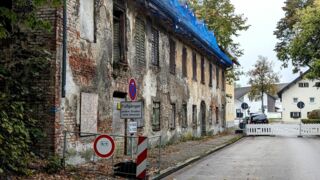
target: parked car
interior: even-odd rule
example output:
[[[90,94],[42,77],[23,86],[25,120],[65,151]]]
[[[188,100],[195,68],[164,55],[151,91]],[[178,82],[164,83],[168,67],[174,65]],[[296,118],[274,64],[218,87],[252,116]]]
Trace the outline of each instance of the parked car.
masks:
[[[266,115],[264,114],[251,114],[250,119],[250,123],[256,124],[257,123],[268,123],[268,120]]]

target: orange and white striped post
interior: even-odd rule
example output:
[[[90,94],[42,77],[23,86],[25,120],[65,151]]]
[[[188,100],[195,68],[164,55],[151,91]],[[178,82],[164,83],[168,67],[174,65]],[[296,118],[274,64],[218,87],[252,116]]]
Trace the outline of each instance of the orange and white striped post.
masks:
[[[137,166],[136,173],[136,177],[139,179],[144,179],[146,177],[146,173],[147,157],[147,151],[148,141],[147,137],[139,136],[138,139],[138,150],[137,154],[138,154],[136,161]]]

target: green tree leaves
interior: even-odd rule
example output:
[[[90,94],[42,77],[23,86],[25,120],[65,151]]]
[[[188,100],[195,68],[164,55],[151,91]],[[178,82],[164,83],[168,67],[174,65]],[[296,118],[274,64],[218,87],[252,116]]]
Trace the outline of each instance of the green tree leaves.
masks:
[[[288,63],[291,61],[294,67],[294,72],[298,72],[302,67],[310,67],[310,73],[308,73],[307,77],[313,79],[320,78],[320,10],[320,0],[287,0],[286,5],[283,9],[285,12],[285,17],[281,19],[278,23],[277,29],[275,32],[275,34],[280,41],[276,45],[276,49],[278,58],[283,62],[284,67],[287,67]]]
[[[249,94],[249,98],[252,100],[257,100],[261,99],[262,101],[262,111],[264,114],[263,94],[265,93],[271,95],[275,95],[277,90],[277,85],[275,84],[279,82],[279,75],[273,71],[273,63],[269,62],[267,58],[262,56],[259,56],[257,61],[253,69],[248,72],[249,80],[248,84],[249,83],[251,87]]]

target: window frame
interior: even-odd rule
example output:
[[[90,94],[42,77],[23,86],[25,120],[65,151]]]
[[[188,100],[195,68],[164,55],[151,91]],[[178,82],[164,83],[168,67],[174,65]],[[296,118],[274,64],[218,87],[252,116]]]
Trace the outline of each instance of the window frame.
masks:
[[[146,64],[146,24],[144,20],[138,17],[136,17],[135,22],[135,34],[134,38],[135,54],[136,63],[141,66],[145,66]],[[142,45],[141,52],[137,50],[138,48],[138,41],[141,43],[140,40],[136,40],[138,39],[136,38],[142,38],[143,41]],[[140,24],[140,21],[142,26],[143,26],[141,30],[144,32],[138,32],[138,21]],[[144,49],[143,54],[142,58],[141,56],[142,55],[137,53],[142,53],[142,48]],[[140,35],[142,37],[137,37]]]
[[[174,75],[176,74],[176,41],[171,38],[169,40],[169,72]]]
[[[151,64],[155,66],[159,66],[159,38],[160,34],[159,30],[153,27],[151,27],[151,40],[150,38],[151,44]]]
[[[192,54],[192,64],[193,76],[193,80],[196,81],[197,81],[197,56],[195,51],[193,51]]]
[[[188,126],[187,110],[187,104],[185,103],[182,104],[182,109],[181,113],[182,117],[182,128],[187,128]]]
[[[212,87],[213,80],[212,82],[213,76],[213,64],[211,63],[209,63],[209,87]]]
[[[196,128],[197,126],[197,105],[192,105],[192,120],[193,128]]]
[[[183,45],[182,52],[182,77],[187,77],[187,53],[188,55],[187,51],[187,48],[184,46]]]
[[[205,60],[204,56],[201,56],[201,83],[204,84],[205,84]]]
[[[122,63],[127,64],[126,53],[125,46],[126,48],[126,11],[123,4],[123,6],[121,6],[117,3],[114,2],[113,11],[113,42],[114,44],[114,24],[116,20],[119,21],[119,60],[115,61],[114,56],[114,51],[115,45],[113,44],[113,62],[116,63]],[[120,13],[120,15],[121,16],[117,17],[115,15],[116,12]]]
[[[170,118],[169,127],[172,131],[173,130],[176,128],[176,105],[177,104],[173,103],[171,105],[171,114]]]

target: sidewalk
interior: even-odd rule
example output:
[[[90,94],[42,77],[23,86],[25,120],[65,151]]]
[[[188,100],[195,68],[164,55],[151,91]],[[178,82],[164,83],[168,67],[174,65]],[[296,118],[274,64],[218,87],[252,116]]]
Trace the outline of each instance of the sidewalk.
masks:
[[[177,144],[166,146],[162,148],[161,157],[161,168],[160,174],[152,176],[152,179],[160,179],[184,167],[189,164],[206,156],[218,150],[235,142],[244,136],[241,134],[234,134],[234,130],[233,132],[225,133],[218,135],[204,138],[200,140],[181,142]]]

